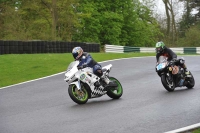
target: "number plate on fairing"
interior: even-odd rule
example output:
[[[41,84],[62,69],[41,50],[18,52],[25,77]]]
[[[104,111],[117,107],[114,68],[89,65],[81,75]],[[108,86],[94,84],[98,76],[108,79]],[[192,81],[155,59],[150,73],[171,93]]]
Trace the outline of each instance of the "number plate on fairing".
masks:
[[[159,70],[165,67],[165,63],[163,63],[159,64],[156,68],[158,69],[156,70]]]

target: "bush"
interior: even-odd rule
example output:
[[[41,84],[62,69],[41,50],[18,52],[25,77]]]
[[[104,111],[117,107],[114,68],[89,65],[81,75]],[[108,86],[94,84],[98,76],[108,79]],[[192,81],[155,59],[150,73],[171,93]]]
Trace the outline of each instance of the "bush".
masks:
[[[200,29],[198,25],[194,26],[187,30],[189,31],[186,31],[185,36],[184,38],[180,38],[178,41],[178,46],[183,47],[196,47],[200,46]]]

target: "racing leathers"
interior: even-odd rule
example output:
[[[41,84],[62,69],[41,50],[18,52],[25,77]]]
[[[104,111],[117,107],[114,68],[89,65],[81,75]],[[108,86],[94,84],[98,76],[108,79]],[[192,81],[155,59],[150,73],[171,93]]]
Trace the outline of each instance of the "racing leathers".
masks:
[[[93,69],[93,73],[98,76],[101,77],[103,73],[102,74],[102,69],[101,65],[96,62],[91,56],[89,53],[85,52],[83,52],[83,53],[79,60],[80,62],[78,66],[79,68],[83,67],[81,68],[86,67],[91,67]]]
[[[166,47],[165,47],[164,51],[161,53],[157,53],[156,56],[157,63],[160,56],[163,56],[168,57],[168,61],[171,61],[173,59],[177,59],[177,55],[170,49]]]

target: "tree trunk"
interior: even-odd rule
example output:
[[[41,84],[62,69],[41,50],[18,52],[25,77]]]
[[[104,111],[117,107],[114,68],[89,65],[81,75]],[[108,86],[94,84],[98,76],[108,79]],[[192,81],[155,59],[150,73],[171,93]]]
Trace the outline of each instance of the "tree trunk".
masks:
[[[167,17],[167,30],[166,35],[169,36],[170,34],[171,20],[169,12],[169,8],[168,5],[169,1],[167,0],[163,0],[164,4],[165,4],[165,8]]]
[[[172,41],[173,45],[176,39],[177,33],[176,27],[175,16],[172,4],[172,0],[171,0],[171,4],[169,1],[170,10],[172,18],[172,26],[171,27],[172,31],[171,29],[172,35],[171,33],[172,37]]]
[[[52,0],[52,8],[51,12],[52,16],[52,40],[56,40],[56,35],[57,37],[56,32],[57,18],[57,14],[56,5],[56,0]]]

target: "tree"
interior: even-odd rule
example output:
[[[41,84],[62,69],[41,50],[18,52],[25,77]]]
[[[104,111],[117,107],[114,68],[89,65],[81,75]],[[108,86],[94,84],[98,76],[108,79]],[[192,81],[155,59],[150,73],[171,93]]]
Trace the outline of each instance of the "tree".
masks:
[[[178,43],[179,46],[184,47],[199,47],[200,45],[200,37],[199,39],[200,33],[200,25],[198,22],[198,24],[190,26],[190,27],[187,31],[186,29],[185,36],[181,38],[179,38]]]
[[[78,25],[78,15],[75,14],[75,10],[74,7],[76,7],[77,3],[78,5],[77,0],[69,0],[65,1],[61,0],[20,0],[22,1],[17,0],[15,1],[9,1],[1,3],[7,6],[2,6],[7,9],[1,14],[2,18],[1,23],[2,21],[6,33],[3,35],[4,39],[10,38],[8,39],[30,40],[64,40],[71,41],[73,33]],[[16,10],[16,7],[16,3],[18,3],[18,6]],[[12,20],[18,20],[17,22]],[[11,32],[15,31],[15,33]]]
[[[180,22],[180,30],[182,34],[180,34],[180,37],[184,37],[185,35],[186,30],[190,28],[190,26],[196,24],[194,23],[198,23],[200,19],[199,20],[200,16],[200,1],[194,0],[179,0],[182,1],[185,3],[185,7],[183,16],[181,21]],[[191,13],[194,8],[197,12],[194,14]]]
[[[4,0],[0,5],[0,18],[1,16],[0,24],[0,28],[4,31],[0,33],[1,39],[24,40],[61,40],[68,41],[91,42],[99,43],[104,44],[111,44],[131,46],[152,46],[155,42],[160,34],[157,21],[153,18],[152,11],[144,4],[143,4],[138,0],[123,0],[125,1],[117,0],[109,0],[105,1],[99,0],[34,0],[10,0],[6,1]]]
[[[88,40],[93,41],[98,41],[102,44],[111,44],[131,46],[144,46],[144,45],[148,46],[153,45],[159,32],[158,27],[156,20],[152,17],[152,13],[150,9],[144,5],[143,6],[139,0],[124,0],[126,1],[117,0],[113,1],[113,0],[104,1],[100,0],[80,0],[80,6],[78,12],[83,15],[85,14],[85,17],[82,17],[80,21],[84,26],[77,30],[78,34],[74,35],[74,40],[78,40],[84,42]],[[90,37],[92,33],[92,38]]]
[[[79,26],[76,31],[73,35],[73,39],[74,41],[87,42],[94,42],[99,43],[100,41],[98,36],[99,36],[101,29],[100,19],[99,18],[101,15],[98,11],[94,2],[90,1],[89,2],[84,0],[80,1],[80,6],[76,8],[77,13],[79,16]]]
[[[177,39],[178,36],[176,35],[178,35],[177,30],[177,28],[176,21],[177,23],[175,10],[177,6],[175,5],[178,5],[179,1],[173,0],[174,1],[170,0],[163,0],[165,7],[167,19],[167,24],[166,37],[170,39],[168,40],[172,40],[168,42],[170,42],[170,43],[174,44]]]
[[[22,31],[20,27],[20,26],[19,22],[20,23],[22,22],[20,17],[17,12],[17,9],[19,5],[17,4],[21,1],[15,0],[1,0],[0,3],[0,31],[1,29],[0,35],[0,39],[14,39],[18,38],[15,36],[19,36],[19,33],[23,32]],[[19,23],[19,27],[18,25]]]

